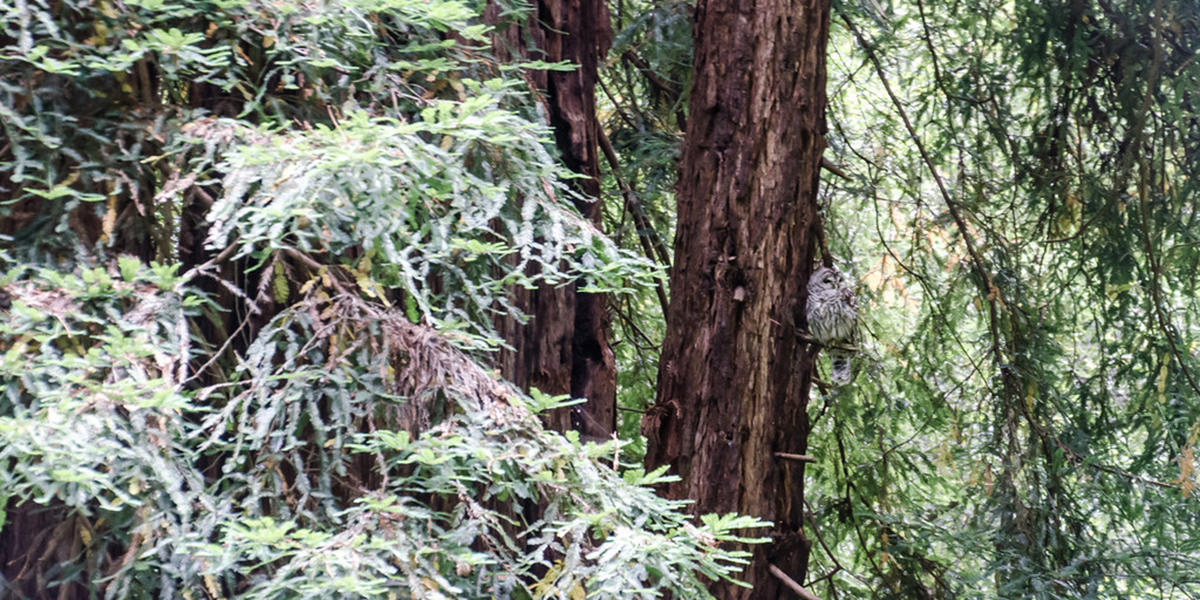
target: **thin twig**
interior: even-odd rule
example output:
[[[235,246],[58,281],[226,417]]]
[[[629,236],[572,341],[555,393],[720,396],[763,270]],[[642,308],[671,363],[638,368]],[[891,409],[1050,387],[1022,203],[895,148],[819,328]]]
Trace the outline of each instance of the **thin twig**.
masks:
[[[988,293],[999,297],[999,291],[992,283],[991,277],[984,268],[984,264],[959,208],[949,193],[942,177],[916,131],[901,102],[894,92],[878,58],[873,48],[845,13],[843,12],[841,16],[872,64],[885,90],[902,121],[910,137],[916,146],[944,201],[963,238],[966,248],[972,259],[973,267],[981,279],[981,283],[989,288]]]
[[[788,460],[793,460],[801,462],[813,463],[817,462],[817,458],[808,455],[780,452],[775,452],[773,456]]]
[[[769,568],[770,573],[780,580],[785,586],[789,588],[805,600],[821,600],[816,595],[804,588],[780,569],[772,564]]]
[[[632,216],[637,230],[636,234],[647,257],[663,265],[669,270],[670,266],[669,255],[664,244],[653,228],[638,199],[619,173],[619,162],[614,149],[603,128],[598,128],[600,145],[620,189],[626,205]],[[655,290],[659,300],[663,315],[667,315],[668,305],[668,297],[663,281],[655,281]]]
[[[851,177],[843,170],[826,157],[822,157],[821,162],[821,167],[842,178],[850,181]]]
[[[1146,182],[1148,178],[1146,161],[1139,161],[1139,188],[1138,192],[1143,224],[1141,228],[1144,248],[1151,277],[1151,295],[1157,322],[1170,350],[1175,357],[1190,387],[1200,395],[1200,387],[1192,375],[1176,342],[1174,333],[1162,305],[1160,277],[1161,273],[1160,263],[1155,253],[1148,229],[1150,225],[1150,215],[1147,199]],[[1161,24],[1156,16],[1155,20],[1153,59],[1147,81],[1147,87],[1138,118],[1134,121],[1139,127],[1143,124],[1153,100],[1153,93],[1157,85],[1160,66],[1162,62]],[[1161,0],[1156,5],[1156,15],[1161,15],[1162,5]]]
[[[830,578],[839,572],[844,571],[849,575],[860,581],[865,581],[843,565],[824,540],[818,528],[813,509],[806,498],[803,502],[806,509],[805,516],[808,521],[819,544],[833,563],[835,567],[824,575],[816,579],[809,581],[808,585],[812,587],[825,580]]]
[[[676,105],[674,111],[677,126],[681,131],[686,130],[686,118],[682,110],[678,105],[682,95],[682,91],[678,84],[664,79],[652,69],[650,64],[630,49],[621,54],[622,58],[634,64],[637,69],[656,87],[671,96],[672,103]]]
[[[612,104],[618,117],[623,121],[630,130],[636,131],[640,131],[640,127],[639,129],[625,112],[612,93],[608,89],[607,85],[604,83],[603,78],[599,78],[597,82],[604,93]]]

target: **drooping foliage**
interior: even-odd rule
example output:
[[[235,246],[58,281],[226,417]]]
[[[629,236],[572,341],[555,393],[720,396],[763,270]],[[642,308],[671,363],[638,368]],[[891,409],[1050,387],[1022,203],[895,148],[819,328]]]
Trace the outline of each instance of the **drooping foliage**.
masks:
[[[921,2],[835,4],[829,68],[831,170],[825,172],[825,231],[840,267],[858,278],[863,334],[853,387],[815,392],[808,501],[813,513],[807,535],[815,542],[808,586],[824,598],[1189,598],[1199,591],[1194,452],[1200,435],[1195,276],[1197,113],[1200,67],[1194,59],[1200,16],[1194,2],[1142,1]],[[664,82],[685,81],[690,48],[679,42],[672,4],[617,2],[613,12],[637,15],[619,23],[606,82],[615,106],[605,124],[623,157],[620,173],[646,201],[648,213],[671,208],[672,198],[643,177],[654,169],[673,170],[674,155],[647,151],[678,130]],[[630,337],[662,326],[642,321]]]
[[[494,374],[488,350],[499,344],[491,319],[517,316],[507,296],[512,287],[573,281],[604,291],[645,284],[657,275],[648,262],[620,249],[572,209],[569,186],[520,70],[564,66],[496,63],[479,5],[448,1],[272,3],[250,0],[101,2],[32,0],[1,7],[0,124],[0,301],[0,595],[196,598],[393,597],[437,598],[628,597],[705,597],[704,582],[731,574],[741,557],[719,546],[754,519],[713,516],[697,524],[649,489],[664,476],[631,467],[618,442],[597,445],[543,430],[535,413],[565,401],[515,389]],[[521,17],[526,9],[516,4],[498,12]]]
[[[663,267],[670,267],[675,218],[674,189],[690,84],[692,38],[691,3],[682,2],[618,3],[611,6],[614,40],[606,69],[601,74],[598,116],[605,132],[607,177],[604,185],[610,196],[604,207],[606,231],[621,244]],[[663,322],[668,298],[664,283],[653,288],[643,287],[618,298],[613,304],[615,337],[613,349],[618,361],[619,399],[624,409],[619,427],[622,437],[632,438],[631,449],[641,454],[643,445],[639,430],[641,416],[654,399],[660,348],[665,330]]]
[[[626,597],[661,590],[702,598],[702,575],[726,574],[736,558],[716,548],[738,521],[690,522],[643,487],[659,479],[621,466],[640,461],[639,416],[652,401],[667,293],[647,265],[670,263],[676,167],[690,87],[691,3],[610,2],[614,39],[596,96],[606,137],[605,224],[614,244],[577,217],[522,70],[554,65],[496,63],[479,3],[409,0],[271,3],[254,0],[18,0],[0,6],[0,453],[0,597],[14,589],[131,597]],[[844,176],[825,172],[825,232],[842,270],[858,278],[863,330],[852,387],[814,390],[807,488],[813,561],[804,585],[827,598],[1187,598],[1200,595],[1194,452],[1200,436],[1196,227],[1200,13],[1186,0],[836,2],[829,54],[829,157]],[[532,413],[561,400],[512,389],[489,370],[494,317],[513,314],[506,289],[581,278],[598,289],[636,288],[612,299],[626,446],[588,445],[541,430]],[[528,7],[499,3],[500,27]]]
[[[1193,453],[1200,425],[1200,390],[1196,383],[1195,223],[1196,111],[1189,93],[1200,85],[1200,71],[1193,62],[1200,16],[1192,2],[1098,2],[920,2],[902,7],[840,6],[840,34],[831,50],[832,149],[851,178],[830,178],[828,232],[864,283],[867,371],[852,396],[831,397],[818,442],[831,459],[816,466],[823,493],[812,497],[817,534],[828,549],[814,554],[831,585],[864,597],[929,598],[1191,598],[1200,588]]]

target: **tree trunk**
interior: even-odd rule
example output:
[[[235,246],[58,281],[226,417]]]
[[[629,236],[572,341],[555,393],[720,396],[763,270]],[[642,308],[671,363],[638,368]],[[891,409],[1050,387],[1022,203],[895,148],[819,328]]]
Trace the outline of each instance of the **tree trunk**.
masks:
[[[560,288],[542,286],[533,291],[518,290],[516,303],[532,318],[525,324],[508,323],[501,327],[506,338],[515,349],[501,358],[501,369],[506,377],[524,388],[535,387],[544,392],[588,399],[586,404],[555,411],[549,415],[549,425],[557,430],[576,429],[588,437],[607,438],[615,429],[616,401],[615,361],[608,339],[609,316],[603,295],[580,293],[575,286]],[[524,36],[514,26],[498,36],[499,54],[518,53],[549,62],[567,61],[580,66],[572,71],[534,71],[533,83],[545,93],[544,101],[564,164],[574,172],[587,176],[572,183],[582,198],[575,206],[595,224],[600,225],[600,172],[598,158],[599,125],[595,116],[595,89],[599,59],[607,50],[611,37],[607,7],[603,0],[540,0],[529,24],[529,33],[536,48],[522,48]]]
[[[803,329],[807,279],[813,268],[818,226],[817,187],[825,130],[825,53],[830,5],[828,0],[700,0],[696,9],[693,89],[677,188],[678,220],[666,336],[660,366],[657,404],[642,424],[648,439],[647,466],[669,465],[682,479],[664,488],[669,497],[694,499],[695,514],[733,511],[774,521],[770,543],[752,546],[753,560],[742,576],[754,590],[714,583],[713,592],[719,598],[794,598],[794,594],[768,571],[772,564],[800,583],[804,580],[810,543],[803,533],[804,463],[779,459],[774,452],[805,453],[809,426],[806,410],[816,350],[796,336]]]

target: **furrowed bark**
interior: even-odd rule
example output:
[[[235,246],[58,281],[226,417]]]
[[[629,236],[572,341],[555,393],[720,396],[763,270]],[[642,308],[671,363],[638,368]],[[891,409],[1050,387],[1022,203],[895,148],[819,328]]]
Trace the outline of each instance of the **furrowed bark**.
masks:
[[[559,430],[576,429],[588,437],[607,438],[615,430],[616,400],[615,361],[608,338],[610,319],[604,296],[580,292],[577,285],[560,288],[544,286],[532,291],[517,291],[517,303],[531,318],[527,324],[506,323],[501,330],[515,350],[501,357],[501,369],[507,378],[524,388],[535,387],[549,394],[564,394],[587,399],[587,403],[551,412],[548,425]],[[586,177],[572,183],[580,197],[575,206],[594,223],[600,225],[599,125],[595,115],[595,91],[599,63],[611,40],[607,6],[602,0],[540,0],[525,31],[514,25],[498,35],[497,44],[508,46],[502,50],[549,62],[567,61],[580,66],[573,71],[539,71],[530,73],[533,85],[544,92],[544,102],[565,166]],[[525,33],[532,39],[535,48],[524,48]]]
[[[769,571],[771,563],[795,581],[804,582],[810,543],[802,533],[805,461],[781,460],[775,453],[806,455],[809,422],[806,414],[815,350],[796,336],[803,329],[807,279],[813,268],[818,223],[817,190],[825,130],[825,54],[830,8],[828,0],[701,0],[696,7],[693,88],[677,192],[679,216],[657,402],[642,424],[648,439],[647,466],[669,465],[681,479],[664,487],[669,497],[694,499],[695,514],[737,512],[774,521],[771,543],[751,547],[754,559],[741,576],[754,590],[718,583],[711,589],[720,598],[791,598],[793,592]]]

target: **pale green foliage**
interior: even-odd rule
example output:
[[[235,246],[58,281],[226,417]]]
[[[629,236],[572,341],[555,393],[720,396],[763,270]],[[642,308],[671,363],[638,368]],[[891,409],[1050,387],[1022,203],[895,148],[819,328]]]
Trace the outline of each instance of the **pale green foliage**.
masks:
[[[213,526],[213,499],[206,494],[206,480],[193,464],[200,456],[188,438],[187,415],[197,410],[178,384],[188,354],[188,339],[179,335],[184,316],[193,313],[199,297],[185,296],[170,267],[145,268],[135,261],[122,261],[120,269],[91,268],[74,273],[13,267],[3,278],[3,287],[11,302],[8,319],[0,320],[0,338],[7,350],[0,359],[0,378],[5,390],[0,405],[0,492],[11,508],[25,502],[65,506],[100,549],[134,537],[133,550],[140,561],[179,575],[188,565],[177,552],[183,534]],[[89,551],[75,568],[97,570],[97,557]],[[47,549],[69,545],[72,540],[46,540]],[[104,534],[116,537],[102,542]]]
[[[952,2],[923,1],[904,5],[843,5],[835,13],[830,49],[830,156],[851,178],[826,177],[827,232],[836,255],[860,278],[864,373],[851,393],[821,397],[812,445],[837,458],[820,461],[809,469],[815,526],[832,552],[813,552],[815,576],[833,574],[814,591],[860,598],[1191,599],[1200,591],[1200,535],[1193,468],[1200,394],[1194,387],[1197,303],[1194,249],[1197,187],[1183,172],[1195,171],[1197,139],[1191,122],[1166,116],[1195,110],[1175,90],[1196,90],[1200,75],[1192,55],[1200,18],[1195,2]],[[891,100],[865,48],[872,48],[897,100]],[[865,45],[845,26],[844,13],[863,35]]]
[[[569,206],[570,191],[559,180],[564,174],[545,149],[545,130],[499,107],[499,94],[507,93],[503,81],[462,81],[472,96],[462,102],[437,101],[411,123],[371,118],[357,111],[335,127],[276,135],[246,131],[232,133],[245,141],[231,150],[216,168],[225,173],[222,196],[209,213],[214,222],[210,243],[216,250],[237,243],[233,258],[251,254],[261,262],[274,251],[287,249],[341,256],[362,250],[355,268],[363,293],[382,298],[384,289],[401,289],[424,320],[479,336],[487,333],[492,311],[518,317],[506,298],[505,288],[514,285],[532,286],[538,280],[557,284],[582,277],[596,289],[620,289],[627,278],[649,276],[642,261],[620,254],[612,243]],[[229,134],[217,125],[207,135]]]
[[[692,524],[680,502],[658,498],[651,488],[665,476],[634,468],[618,442],[588,444],[543,429],[535,413],[566,401],[513,389],[490,368],[497,318],[521,319],[508,296],[514,287],[556,283],[616,291],[657,277],[650,263],[620,249],[578,214],[537,109],[513,65],[493,62],[477,5],[449,1],[305,2],[142,0],[134,2],[70,1],[54,4],[24,1],[2,8],[6,70],[0,73],[0,124],[11,143],[0,146],[0,224],[14,232],[3,240],[0,325],[0,536],[40,547],[3,546],[0,587],[116,598],[577,598],[704,598],[707,578],[733,576],[743,559],[734,530],[764,525],[752,518],[710,517]],[[42,513],[56,526],[30,533]]]
[[[132,543],[133,549],[106,590],[111,596],[195,594],[201,586],[222,585],[248,598],[386,597],[389,592],[417,598],[559,597],[578,586],[594,598],[654,597],[667,589],[691,598],[704,596],[701,575],[726,576],[741,555],[716,548],[717,541],[734,540],[730,530],[759,524],[751,519],[708,519],[699,527],[689,524],[678,503],[657,498],[650,488],[663,474],[618,473],[619,444],[585,445],[543,429],[519,392],[483,371],[471,358],[397,312],[340,291],[333,299],[323,289],[278,316],[246,353],[241,383],[186,390],[177,383],[195,349],[178,337],[179,314],[197,298],[166,268],[155,273],[125,263],[128,281],[96,268],[73,274],[13,270],[5,279],[14,319],[0,328],[4,340],[18,340],[0,362],[7,393],[0,429],[3,488],[9,500],[62,504],[87,533],[88,556]],[[356,480],[358,454],[377,466],[371,482]],[[545,506],[536,521],[522,522],[523,506]],[[533,571],[550,566],[558,576],[537,583]],[[424,430],[419,434],[371,425],[389,422]],[[221,463],[217,478],[205,472],[208,459]],[[399,357],[401,367],[389,377],[389,357]],[[213,405],[212,398],[226,394],[230,400]],[[299,472],[285,478],[284,465]]]
[[[1195,598],[1200,590],[1200,526],[1195,459],[1200,432],[1199,342],[1196,243],[1200,129],[1196,127],[1200,4],[1187,0],[1025,0],[1014,2],[917,0],[913,2],[833,2],[828,61],[827,157],[849,178],[822,171],[823,229],[840,268],[858,278],[862,334],[855,385],[828,393],[812,389],[810,451],[818,460],[806,467],[806,497],[813,513],[804,533],[814,542],[806,585],[821,598],[924,599]],[[691,23],[677,36],[674,2],[611,2],[617,34],[600,115],[622,161],[618,171],[652,212],[665,203],[656,193],[674,182],[674,160],[661,141],[679,133],[670,111],[675,101],[623,55],[631,49],[664,81],[685,81]],[[624,391],[636,408],[655,394],[653,351],[628,349],[661,328],[647,296],[618,321]],[[898,100],[891,100],[865,50],[872,48]],[[627,215],[609,203],[614,222],[632,232]],[[843,16],[853,22],[866,43],[856,41]]]

